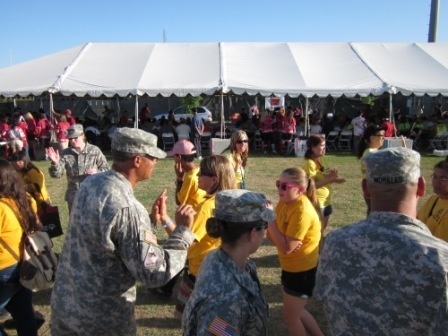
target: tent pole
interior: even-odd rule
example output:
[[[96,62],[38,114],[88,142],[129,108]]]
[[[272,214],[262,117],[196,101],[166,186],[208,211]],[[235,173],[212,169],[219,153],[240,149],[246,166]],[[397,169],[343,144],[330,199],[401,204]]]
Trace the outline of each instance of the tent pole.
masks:
[[[50,95],[50,102],[49,100],[50,108],[50,122],[53,123],[53,113],[54,109],[53,102],[53,97],[51,92]]]
[[[135,98],[135,115],[134,128],[138,128],[138,121],[139,123],[138,117],[138,113],[139,115],[138,110],[139,112],[138,103],[138,95],[136,95]]]
[[[306,97],[305,108],[305,132],[304,134],[307,138],[309,135],[309,115],[308,111],[309,107],[309,101],[308,97]]]
[[[223,91],[221,88],[221,109],[220,113],[221,119],[221,124],[220,128],[221,136],[222,139],[222,134],[224,134],[225,130],[225,126],[224,109],[224,102],[223,95]]]
[[[395,124],[394,116],[393,105],[393,94],[391,93],[389,93],[389,120]]]

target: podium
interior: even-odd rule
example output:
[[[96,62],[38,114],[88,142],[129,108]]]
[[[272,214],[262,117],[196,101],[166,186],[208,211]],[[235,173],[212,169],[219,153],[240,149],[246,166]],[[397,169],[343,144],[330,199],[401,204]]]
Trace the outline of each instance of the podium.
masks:
[[[217,138],[213,138],[211,139],[210,140],[210,153],[213,155],[219,155],[221,154],[229,147],[230,143],[230,139],[223,139]]]
[[[392,137],[387,137],[384,139],[384,143],[383,146],[379,149],[383,149],[397,147],[402,147],[403,145],[401,137],[396,137],[398,138]],[[412,149],[413,144],[413,140],[408,138],[405,138],[406,147],[410,149]]]

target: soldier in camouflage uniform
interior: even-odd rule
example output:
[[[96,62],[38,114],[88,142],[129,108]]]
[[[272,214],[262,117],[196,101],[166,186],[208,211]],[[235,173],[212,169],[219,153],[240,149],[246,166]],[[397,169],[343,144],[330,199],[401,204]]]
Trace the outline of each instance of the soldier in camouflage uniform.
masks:
[[[191,207],[185,206],[190,213],[189,220],[178,224],[163,246],[158,246],[149,215],[145,208],[134,196],[133,188],[139,182],[150,178],[157,159],[166,157],[166,153],[157,148],[157,137],[140,129],[121,128],[116,131],[112,143],[112,151],[113,165],[111,170],[91,177],[83,182],[75,199],[66,238],[60,259],[51,300],[52,315],[51,324],[51,335],[136,335],[136,326],[134,316],[134,307],[136,296],[136,279],[151,287],[160,287],[183,269],[186,260],[187,250],[194,239],[189,227],[193,221],[194,213]],[[152,209],[151,218],[155,221],[162,220],[172,222],[166,214],[166,190],[157,199]]]
[[[69,127],[67,138],[69,139],[70,147],[63,150],[59,156],[59,152],[51,147],[47,148],[47,154],[51,162],[49,172],[51,177],[59,178],[66,174],[68,183],[65,195],[65,199],[68,204],[69,211],[71,212],[72,205],[76,194],[82,182],[89,176],[98,172],[103,172],[109,170],[109,166],[105,157],[99,148],[86,142],[84,134],[83,125],[76,124]]]
[[[270,204],[263,195],[245,190],[225,190],[217,193],[214,217],[207,220],[207,233],[214,238],[222,237],[222,244],[220,248],[208,254],[202,265],[196,281],[195,287],[186,305],[182,320],[183,336],[201,335],[267,335],[267,327],[268,307],[261,289],[254,263],[248,259],[249,255],[256,252],[264,237],[268,222],[275,218],[275,214]]]
[[[372,211],[367,219],[334,231],[328,234],[319,262],[314,295],[323,301],[330,328],[333,335],[446,335],[448,330],[448,283],[447,279],[448,265],[448,244],[432,236],[426,225],[416,219],[417,199],[425,193],[425,183],[420,174],[420,155],[416,152],[402,147],[381,150],[367,155],[364,160],[367,167],[366,179],[363,180],[363,189],[365,196],[371,199]]]

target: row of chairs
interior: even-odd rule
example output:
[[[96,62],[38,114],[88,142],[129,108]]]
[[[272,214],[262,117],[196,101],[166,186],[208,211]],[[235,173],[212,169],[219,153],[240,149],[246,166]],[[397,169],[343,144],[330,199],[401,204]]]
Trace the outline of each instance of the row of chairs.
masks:
[[[444,150],[447,149],[448,145],[448,131],[441,131],[443,132],[438,132],[433,138],[429,140],[429,144],[428,149]]]
[[[351,131],[331,131],[326,138],[326,142],[327,150],[351,151],[352,149],[352,144],[353,132]]]

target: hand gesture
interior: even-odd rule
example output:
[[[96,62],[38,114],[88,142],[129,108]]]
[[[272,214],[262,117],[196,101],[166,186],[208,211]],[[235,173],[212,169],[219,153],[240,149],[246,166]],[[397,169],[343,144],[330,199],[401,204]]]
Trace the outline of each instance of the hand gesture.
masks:
[[[56,150],[52,147],[50,147],[45,150],[45,151],[48,157],[53,164],[57,164],[59,162],[60,156],[58,150]]]
[[[183,204],[178,207],[178,208],[175,215],[176,225],[183,226],[188,228],[191,229],[193,225],[196,212],[191,205]]]
[[[92,175],[97,173],[98,172],[96,167],[91,167],[93,168],[89,168],[86,172],[87,175]]]
[[[176,161],[174,165],[174,169],[176,174],[177,180],[182,180],[184,175],[184,171],[181,165],[181,162],[176,160]]]
[[[151,216],[151,220],[155,222],[156,223],[162,222],[167,220],[168,216],[167,214],[166,203],[167,196],[166,195],[167,191],[165,188],[160,195],[157,198],[152,207]]]

